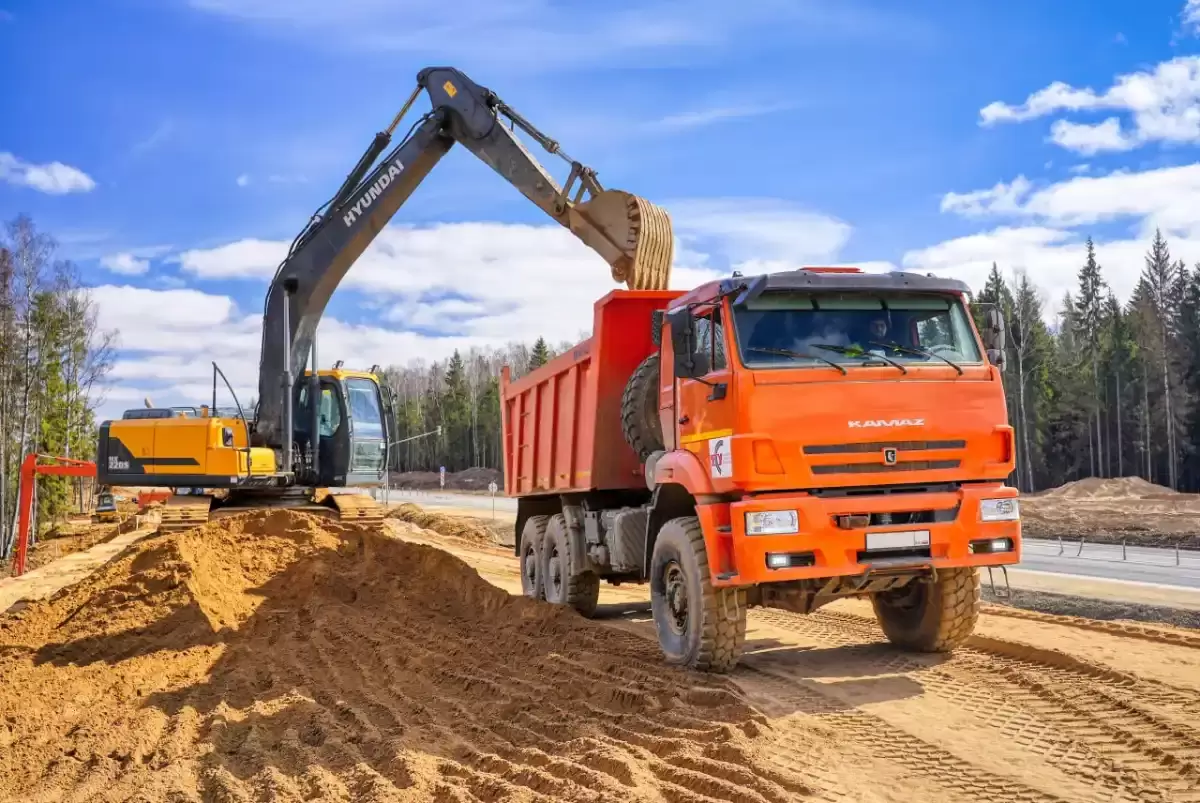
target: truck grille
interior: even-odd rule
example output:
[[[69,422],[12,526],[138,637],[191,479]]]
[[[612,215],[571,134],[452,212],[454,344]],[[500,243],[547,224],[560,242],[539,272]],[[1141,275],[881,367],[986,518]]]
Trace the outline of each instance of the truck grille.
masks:
[[[882,462],[835,464],[829,465],[811,465],[811,472],[816,475],[907,472],[916,471],[954,469],[960,467],[961,461],[957,459],[948,460],[920,461],[902,461],[890,466]]]
[[[966,440],[942,440],[938,441],[889,441],[807,445],[803,447],[803,453],[811,455],[836,454],[854,454],[878,452],[890,448],[899,451],[916,451],[962,449],[966,447]]]

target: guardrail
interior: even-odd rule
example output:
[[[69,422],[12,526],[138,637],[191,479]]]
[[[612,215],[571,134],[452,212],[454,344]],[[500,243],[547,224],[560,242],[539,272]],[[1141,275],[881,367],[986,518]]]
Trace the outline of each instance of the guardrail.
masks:
[[[1026,539],[1026,550],[1032,554],[1053,554],[1058,557],[1065,557],[1083,560],[1163,567],[1200,567],[1200,550],[1184,549],[1177,543],[1170,547],[1150,546],[1142,544],[1129,544],[1126,538],[1118,543],[1102,541],[1088,542],[1085,536],[1076,541],[1073,539],[1069,541],[1061,537],[1054,539]],[[1038,550],[1039,540],[1050,546],[1057,542],[1058,549],[1056,553]],[[1166,560],[1147,560],[1147,553],[1162,553]],[[1095,554],[1096,550],[1108,553],[1103,556]],[[1086,548],[1091,548],[1093,554],[1084,554]],[[1134,556],[1129,555],[1131,550],[1135,551]]]

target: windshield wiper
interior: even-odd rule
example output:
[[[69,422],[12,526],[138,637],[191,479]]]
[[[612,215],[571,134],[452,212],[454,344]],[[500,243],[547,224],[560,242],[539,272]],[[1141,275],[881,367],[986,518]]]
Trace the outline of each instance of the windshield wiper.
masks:
[[[904,346],[894,342],[887,343],[875,342],[871,342],[871,345],[881,346],[891,348],[897,351],[905,352],[940,359],[955,368],[959,375],[963,375],[964,371],[957,363],[944,356],[928,350]]]
[[[856,356],[864,359],[864,362],[873,359],[878,359],[899,369],[903,374],[907,374],[908,370],[902,364],[882,355],[867,352],[838,345],[812,343],[812,347],[829,350],[849,356]]]
[[[838,369],[844,376],[848,373],[844,367],[836,362],[820,356],[811,354],[783,349],[779,349],[758,347],[749,347],[745,350],[751,351],[818,360]]]

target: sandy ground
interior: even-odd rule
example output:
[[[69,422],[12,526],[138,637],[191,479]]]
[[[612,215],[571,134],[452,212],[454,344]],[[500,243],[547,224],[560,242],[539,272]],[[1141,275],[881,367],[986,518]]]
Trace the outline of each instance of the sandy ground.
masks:
[[[394,801],[844,801],[1200,801],[1200,632],[1009,611],[985,614],[970,645],[950,657],[907,655],[885,645],[865,603],[845,602],[808,617],[772,610],[752,610],[745,665],[728,678],[689,674],[661,663],[642,587],[604,588],[599,621],[507,593],[520,587],[511,551],[391,519],[381,532],[343,527],[305,515],[278,511],[230,518],[200,530],[143,539],[90,577],[0,622],[0,801]]]
[[[1200,550],[1200,495],[1179,493],[1136,477],[1102,479],[1090,478],[1069,483],[1040,493],[1023,495],[1020,503],[1025,536],[1043,538],[1085,539],[1090,542],[1117,543],[1152,546],[1178,546]]]

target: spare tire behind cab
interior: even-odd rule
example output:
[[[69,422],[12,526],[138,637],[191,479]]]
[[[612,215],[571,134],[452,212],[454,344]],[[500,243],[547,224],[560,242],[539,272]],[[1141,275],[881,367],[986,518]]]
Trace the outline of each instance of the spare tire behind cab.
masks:
[[[626,441],[643,463],[653,452],[664,449],[661,421],[659,417],[658,392],[660,374],[659,353],[653,353],[640,363],[629,378],[622,397],[621,412],[623,433]]]

